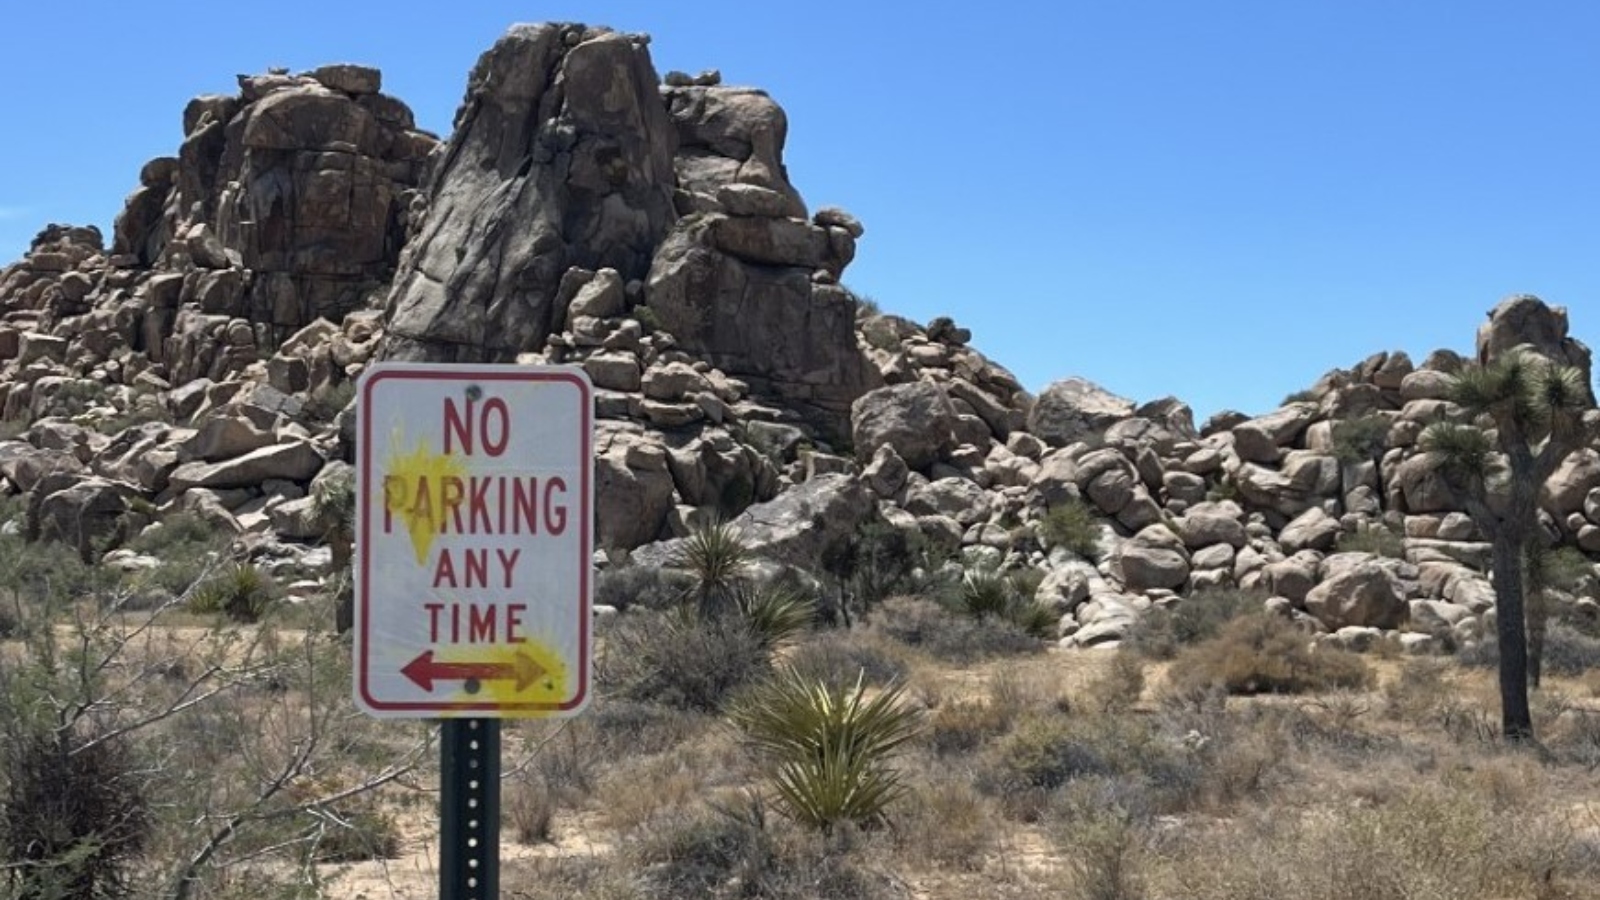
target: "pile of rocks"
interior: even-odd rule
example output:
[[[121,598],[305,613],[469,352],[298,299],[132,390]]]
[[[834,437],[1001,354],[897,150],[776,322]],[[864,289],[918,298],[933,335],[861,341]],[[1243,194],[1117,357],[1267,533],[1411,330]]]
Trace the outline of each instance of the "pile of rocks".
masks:
[[[1055,383],[1036,397],[970,346],[971,334],[946,318],[923,324],[866,312],[840,281],[865,228],[838,208],[810,212],[784,170],[785,113],[765,92],[722,85],[718,74],[656,76],[645,37],[576,25],[517,26],[479,59],[447,142],[417,131],[404,104],[379,92],[380,74],[354,65],[240,78],[240,95],[191,102],[179,156],[147,164],[107,250],[95,228],[47,227],[24,259],[0,272],[0,412],[14,439],[0,442],[0,490],[26,495],[41,535],[99,548],[175,511],[189,511],[231,534],[266,565],[309,572],[328,560],[310,493],[351,473],[354,378],[374,359],[577,364],[596,385],[597,544],[604,564],[660,562],[697,519],[731,516],[770,557],[815,569],[875,522],[966,564],[1044,570],[1038,598],[1060,610],[1063,644],[1096,647],[1117,642],[1142,612],[1217,587],[1260,589],[1274,608],[1355,647],[1396,629],[1420,652],[1446,633],[1471,641],[1494,612],[1486,543],[1417,440],[1428,422],[1464,418],[1444,397],[1462,357],[1441,350],[1417,366],[1403,353],[1381,354],[1327,377],[1267,415],[1219,414],[1197,429],[1189,408],[1172,397],[1138,405],[1078,378]],[[1551,540],[1600,555],[1600,451],[1573,453],[1550,482],[1541,513]],[[1589,351],[1569,336],[1565,312],[1523,296],[1497,306],[1477,337],[1482,360],[1523,343],[1588,373]],[[1085,504],[1099,523],[1098,554],[1052,545],[1047,517],[1067,503]],[[1394,536],[1395,553],[1339,552],[1373,528]]]

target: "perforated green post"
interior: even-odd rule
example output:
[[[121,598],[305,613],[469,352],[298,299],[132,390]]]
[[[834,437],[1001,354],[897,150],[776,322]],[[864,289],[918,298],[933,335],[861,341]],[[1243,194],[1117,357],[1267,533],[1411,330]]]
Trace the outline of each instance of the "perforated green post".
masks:
[[[441,823],[440,900],[499,900],[500,767],[500,722],[495,719],[454,719],[443,722],[441,737]]]

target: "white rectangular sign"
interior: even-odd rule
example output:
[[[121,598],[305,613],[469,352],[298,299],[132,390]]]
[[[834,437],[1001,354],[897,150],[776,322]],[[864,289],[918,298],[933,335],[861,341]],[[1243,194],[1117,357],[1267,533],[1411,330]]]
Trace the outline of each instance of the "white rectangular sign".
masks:
[[[591,678],[592,500],[592,387],[581,367],[381,363],[367,368],[358,384],[358,483],[354,697],[357,705],[371,715],[391,718],[564,716],[586,705]]]

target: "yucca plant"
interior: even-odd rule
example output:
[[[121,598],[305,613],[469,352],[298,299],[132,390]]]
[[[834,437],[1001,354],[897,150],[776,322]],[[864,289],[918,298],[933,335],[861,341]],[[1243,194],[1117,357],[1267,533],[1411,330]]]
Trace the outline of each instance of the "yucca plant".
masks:
[[[692,594],[702,614],[708,616],[719,614],[728,608],[753,559],[753,555],[739,530],[728,522],[714,520],[693,528],[673,560],[673,567],[686,570],[694,580]]]
[[[1010,581],[1003,575],[991,569],[976,569],[966,573],[962,581],[960,597],[963,610],[970,616],[978,620],[1004,616],[1012,603],[1013,591]]]
[[[734,603],[750,629],[767,649],[791,640],[808,630],[815,620],[815,605],[800,589],[783,582],[767,581],[741,586],[734,591]]]
[[[779,809],[800,824],[827,832],[847,821],[868,827],[885,821],[887,808],[906,791],[898,775],[889,765],[897,750],[920,731],[920,712],[903,702],[903,685],[893,685],[868,699],[861,675],[853,686],[831,686],[820,680],[808,678],[790,666],[749,694],[729,712],[729,719],[743,732],[746,743],[773,765],[772,779]]]
[[[1030,569],[1004,575],[991,569],[980,568],[970,571],[963,577],[960,594],[961,608],[967,615],[980,621],[992,618],[1008,621],[1030,636],[1044,638],[1054,636],[1060,616],[1047,605],[1036,602],[1031,595],[1037,590],[1039,580]]]

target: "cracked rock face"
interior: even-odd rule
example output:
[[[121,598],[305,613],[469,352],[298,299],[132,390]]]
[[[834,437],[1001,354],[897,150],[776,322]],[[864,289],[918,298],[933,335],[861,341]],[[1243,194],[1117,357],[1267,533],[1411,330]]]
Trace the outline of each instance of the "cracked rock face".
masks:
[[[146,165],[115,226],[112,261],[122,267],[194,273],[171,303],[196,303],[209,314],[239,317],[261,327],[264,340],[276,343],[318,318],[337,320],[366,304],[368,295],[391,275],[406,237],[407,207],[437,140],[415,129],[412,114],[402,102],[379,92],[381,77],[377,69],[336,64],[300,75],[240,76],[240,96],[199,96],[184,111],[185,139],[176,158],[157,158]]]
[[[467,95],[429,187],[427,221],[402,263],[388,301],[388,358],[430,361],[510,361],[518,352],[539,350],[566,312],[557,297],[568,269],[614,269],[626,281],[646,275],[653,253],[675,218],[672,199],[676,134],[658,94],[657,77],[644,44],[631,36],[569,24],[516,27],[481,57],[470,77]]]
[[[543,352],[547,341],[586,316],[613,320],[647,305],[638,315],[671,335],[676,345],[813,419],[832,434],[846,434],[850,403],[881,380],[855,344],[855,299],[837,283],[862,231],[859,221],[834,209],[808,220],[798,192],[788,183],[781,156],[787,125],[782,109],[762,91],[699,83],[661,87],[643,38],[577,25],[516,26],[479,60],[450,138],[427,187],[427,219],[403,258],[387,304],[386,358],[422,361],[511,361],[520,352]],[[598,316],[578,294],[597,271],[612,271],[625,289]]]

